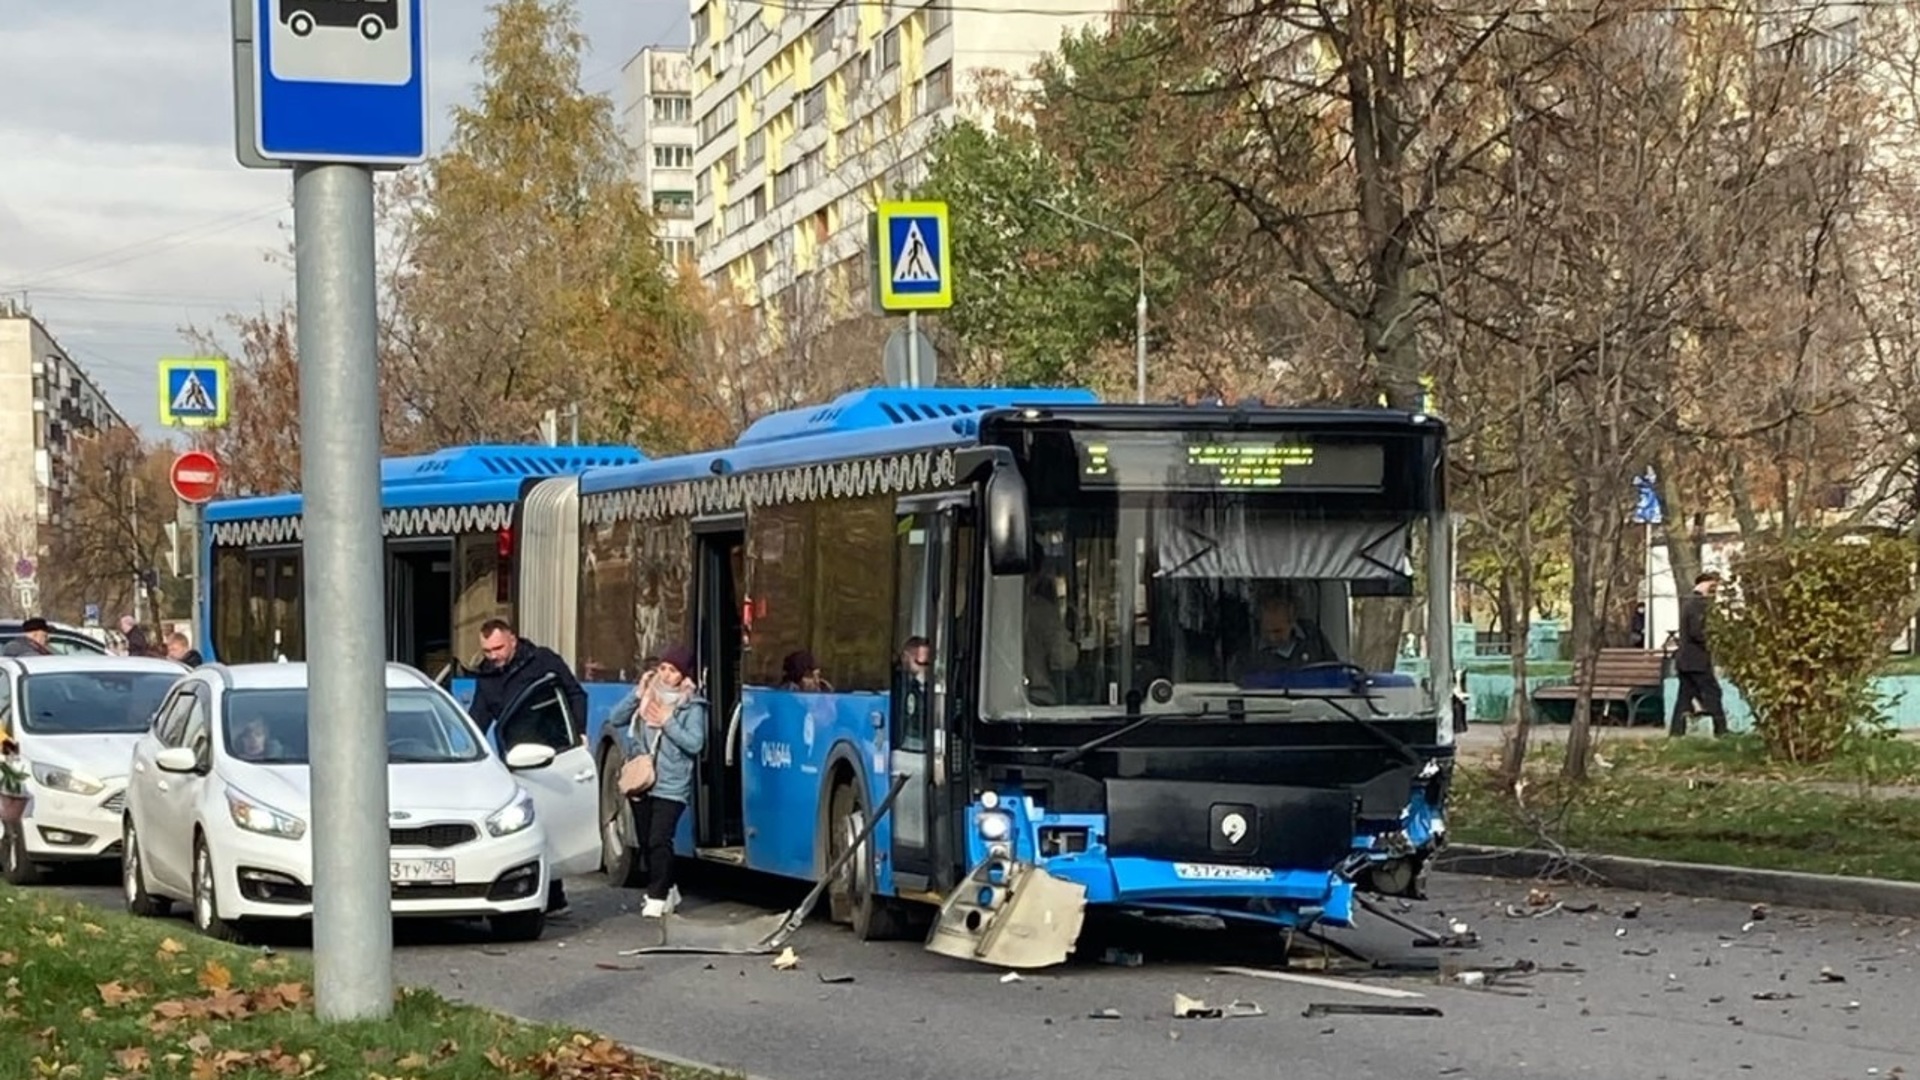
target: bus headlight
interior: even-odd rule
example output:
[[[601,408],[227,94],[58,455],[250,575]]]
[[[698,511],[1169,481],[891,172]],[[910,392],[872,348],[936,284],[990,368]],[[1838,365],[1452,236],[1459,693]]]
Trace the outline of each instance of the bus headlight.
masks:
[[[1010,835],[1012,826],[1011,814],[1001,811],[982,812],[977,819],[977,829],[982,839],[990,842],[1003,841]]]

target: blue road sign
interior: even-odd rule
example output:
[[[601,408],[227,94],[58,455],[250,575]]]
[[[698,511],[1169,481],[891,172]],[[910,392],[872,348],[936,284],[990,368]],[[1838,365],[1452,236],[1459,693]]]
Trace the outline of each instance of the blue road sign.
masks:
[[[880,308],[885,311],[943,310],[952,307],[953,292],[946,203],[938,202],[882,202],[875,214],[877,290]]]
[[[1633,482],[1636,489],[1636,503],[1633,520],[1637,524],[1661,524],[1663,520],[1663,509],[1655,485],[1655,474],[1650,467],[1645,474],[1635,477]]]
[[[174,426],[216,427],[227,424],[231,388],[226,361],[222,358],[161,359],[159,371],[159,415],[163,425]]]
[[[418,163],[426,158],[428,121],[422,0],[254,0],[252,34],[254,147],[260,157],[275,162],[311,161],[395,166]]]

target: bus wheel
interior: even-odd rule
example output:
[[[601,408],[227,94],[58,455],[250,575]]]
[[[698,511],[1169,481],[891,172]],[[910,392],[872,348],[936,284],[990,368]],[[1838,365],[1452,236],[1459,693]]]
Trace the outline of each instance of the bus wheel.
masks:
[[[626,759],[621,747],[616,743],[608,746],[603,755],[600,766],[599,819],[601,823],[602,851],[602,868],[611,884],[620,887],[630,888],[640,886],[643,877],[638,853],[634,816],[632,804],[619,789],[619,776]]]
[[[862,853],[849,860],[828,888],[835,922],[848,922],[859,940],[876,941],[898,938],[904,930],[904,918],[897,902],[875,892],[875,864],[870,837]],[[866,825],[865,800],[851,784],[843,783],[835,786],[830,801],[829,864],[849,849]]]

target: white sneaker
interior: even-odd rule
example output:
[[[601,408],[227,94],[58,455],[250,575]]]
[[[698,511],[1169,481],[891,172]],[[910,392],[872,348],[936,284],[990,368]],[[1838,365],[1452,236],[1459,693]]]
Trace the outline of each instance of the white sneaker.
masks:
[[[640,914],[644,918],[663,918],[669,911],[669,901],[652,898],[647,898],[644,903]]]

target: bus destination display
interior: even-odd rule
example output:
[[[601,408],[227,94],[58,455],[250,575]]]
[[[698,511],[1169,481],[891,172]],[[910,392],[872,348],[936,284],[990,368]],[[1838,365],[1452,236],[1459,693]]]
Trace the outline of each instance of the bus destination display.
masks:
[[[1299,437],[1197,433],[1186,436],[1159,434],[1139,435],[1109,432],[1075,436],[1082,486],[1163,489],[1260,488],[1357,492],[1381,491],[1384,480],[1384,448],[1377,443],[1319,443]]]

